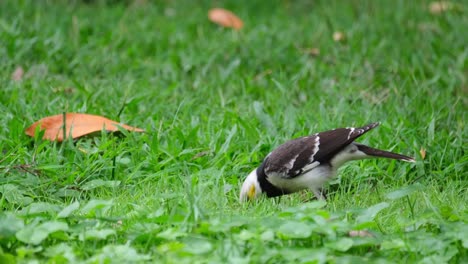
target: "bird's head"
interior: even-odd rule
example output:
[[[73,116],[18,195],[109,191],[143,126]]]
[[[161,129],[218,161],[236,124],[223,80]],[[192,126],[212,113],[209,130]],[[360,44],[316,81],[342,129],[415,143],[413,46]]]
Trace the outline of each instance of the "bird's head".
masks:
[[[257,169],[255,169],[248,175],[243,184],[240,193],[240,202],[244,202],[248,200],[254,200],[258,198],[261,195],[262,191],[258,180]]]

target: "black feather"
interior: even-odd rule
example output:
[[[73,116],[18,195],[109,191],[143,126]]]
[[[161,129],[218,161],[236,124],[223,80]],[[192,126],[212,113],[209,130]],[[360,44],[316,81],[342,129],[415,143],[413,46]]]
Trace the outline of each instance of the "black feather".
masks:
[[[314,157],[315,160],[321,163],[327,162],[328,161],[339,152],[358,138],[367,132],[379,125],[379,123],[374,123],[358,128],[339,128],[334,130],[322,132],[317,135],[320,137],[320,143],[319,150]]]
[[[264,169],[265,162],[264,162],[256,169],[257,177],[258,181],[263,192],[269,197],[276,197],[291,193],[286,190],[283,190],[275,186],[268,181]]]

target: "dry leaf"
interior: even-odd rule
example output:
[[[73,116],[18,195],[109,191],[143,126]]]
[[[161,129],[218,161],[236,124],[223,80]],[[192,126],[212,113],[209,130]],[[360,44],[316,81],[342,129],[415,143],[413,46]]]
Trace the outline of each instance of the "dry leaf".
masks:
[[[272,74],[272,70],[270,69],[268,69],[260,73],[253,77],[254,80],[258,80],[264,78],[264,77],[269,75]]]
[[[19,81],[23,79],[24,71],[24,69],[20,66],[18,66],[12,74],[11,79],[15,81]]]
[[[320,55],[320,50],[317,48],[311,48],[306,50],[305,49],[305,53],[310,54],[312,56],[316,56]]]
[[[450,10],[454,8],[454,6],[451,2],[447,1],[438,1],[430,3],[429,8],[430,12],[433,14],[439,14]]]
[[[333,40],[336,42],[340,42],[344,40],[345,40],[345,36],[342,32],[336,31],[338,32],[334,32],[333,35]]]
[[[192,160],[194,160],[207,155],[211,154],[211,151],[209,150],[205,150],[207,151],[203,151],[198,153],[192,157]]]
[[[313,57],[320,55],[320,50],[317,48],[299,48],[301,47],[297,48],[303,53],[308,55],[315,56]]]
[[[241,19],[231,12],[225,9],[219,8],[214,8],[209,11],[208,16],[211,21],[215,23],[225,27],[230,27],[239,30],[243,27],[243,23]]]
[[[125,129],[136,132],[144,132],[144,130],[119,123],[101,116],[87,114],[73,113],[67,113],[65,122],[66,128],[66,137],[72,137],[73,139],[95,132],[103,130],[110,131],[118,131],[118,125]],[[56,115],[44,118],[36,122],[28,128],[26,129],[25,133],[33,138],[37,126],[40,126],[40,129],[45,131],[43,139],[52,140],[63,141],[63,114]]]
[[[364,230],[353,230],[349,231],[348,235],[351,237],[373,237],[374,235],[368,231]]]
[[[421,146],[420,152],[421,158],[424,160],[426,156],[426,149],[422,147]]]

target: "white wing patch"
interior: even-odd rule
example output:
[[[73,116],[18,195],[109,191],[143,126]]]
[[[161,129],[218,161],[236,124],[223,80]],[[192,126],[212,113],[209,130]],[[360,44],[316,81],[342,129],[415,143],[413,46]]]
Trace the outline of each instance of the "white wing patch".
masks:
[[[314,157],[317,152],[319,151],[320,141],[320,137],[317,135],[316,135],[314,143],[314,148],[310,157],[309,158],[309,162],[313,162],[314,161]]]
[[[295,155],[286,165],[285,163],[285,167],[289,170],[292,169],[296,160],[299,155],[298,153],[297,155]]]
[[[355,128],[354,127],[348,127],[350,128],[346,128],[350,130],[350,131],[347,138],[349,140],[352,134],[355,130]]]

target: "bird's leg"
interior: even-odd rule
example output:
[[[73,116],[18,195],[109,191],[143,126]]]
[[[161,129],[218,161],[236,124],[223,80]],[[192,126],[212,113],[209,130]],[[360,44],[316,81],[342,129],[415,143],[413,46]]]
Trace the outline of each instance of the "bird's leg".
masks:
[[[281,196],[276,197],[274,199],[276,204],[279,204],[281,200]]]
[[[312,189],[312,191],[317,199],[317,200],[321,200],[325,201],[326,200],[326,196],[322,188],[316,188]]]

